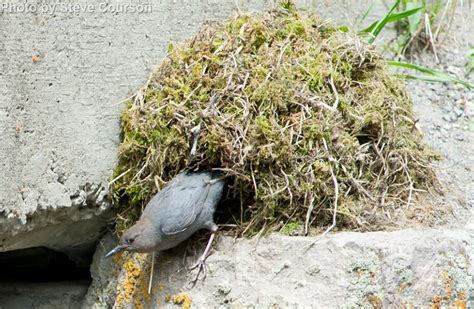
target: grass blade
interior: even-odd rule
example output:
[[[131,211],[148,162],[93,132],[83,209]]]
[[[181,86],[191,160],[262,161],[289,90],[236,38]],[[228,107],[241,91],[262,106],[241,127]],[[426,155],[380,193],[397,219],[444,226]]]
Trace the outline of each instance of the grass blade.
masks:
[[[388,19],[387,23],[395,22],[408,17],[415,14],[420,11],[424,7],[418,7],[416,8],[396,13],[391,14]],[[368,27],[358,32],[361,34],[372,32],[377,24],[379,23],[379,21],[375,21]]]
[[[473,70],[474,72],[474,48],[471,48],[468,53],[467,55],[468,57],[468,62],[466,64],[466,75],[469,75]]]
[[[425,6],[422,6],[418,8],[414,8],[417,10],[414,13],[408,16],[407,17],[408,26],[408,30],[411,36],[414,36],[418,30],[422,20],[422,12],[418,12],[422,9],[427,10]],[[407,2],[407,8],[408,10],[412,10],[415,3],[411,2]]]
[[[405,78],[410,79],[414,79],[435,82],[448,82],[457,83],[462,85],[470,89],[474,88],[474,86],[468,82],[457,78],[443,72],[422,66],[404,62],[394,61],[386,61],[386,64],[393,66],[400,67],[413,70],[423,73],[423,75],[400,75]]]
[[[397,0],[390,9],[384,17],[384,18],[378,21],[374,27],[373,30],[368,33],[370,36],[367,43],[371,44],[373,43],[383,28],[384,28],[393,12],[398,6],[401,0]]]

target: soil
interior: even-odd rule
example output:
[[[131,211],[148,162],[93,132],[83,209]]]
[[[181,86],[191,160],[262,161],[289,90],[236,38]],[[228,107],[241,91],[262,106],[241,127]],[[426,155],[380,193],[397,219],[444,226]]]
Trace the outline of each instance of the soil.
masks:
[[[452,84],[428,83],[414,80],[406,82],[412,94],[415,112],[419,119],[419,124],[427,142],[444,157],[438,164],[438,175],[445,190],[444,201],[453,207],[452,212],[455,216],[449,221],[449,225],[462,226],[469,221],[474,208],[474,92],[460,85]],[[449,73],[474,83],[474,74],[465,77],[465,67],[468,49],[474,45],[474,33],[468,30],[469,24],[473,25],[466,15],[459,14],[444,42],[437,48],[438,63],[433,52],[429,51],[413,56],[412,62]]]

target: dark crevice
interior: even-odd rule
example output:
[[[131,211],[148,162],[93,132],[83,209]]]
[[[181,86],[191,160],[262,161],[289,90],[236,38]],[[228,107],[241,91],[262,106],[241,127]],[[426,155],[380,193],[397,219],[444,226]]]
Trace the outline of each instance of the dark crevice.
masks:
[[[0,253],[0,265],[2,265],[2,274],[0,277],[0,282],[48,282],[86,280],[91,282],[90,266],[92,259],[92,252],[81,258],[80,262],[72,260],[64,253],[43,247],[30,248],[4,252]]]

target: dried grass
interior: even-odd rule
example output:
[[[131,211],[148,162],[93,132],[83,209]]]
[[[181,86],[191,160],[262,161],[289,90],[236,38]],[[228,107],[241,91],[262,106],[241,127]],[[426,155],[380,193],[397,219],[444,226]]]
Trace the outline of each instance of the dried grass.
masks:
[[[380,223],[389,220],[391,211],[410,206],[416,194],[433,186],[437,180],[430,162],[435,156],[421,141],[412,110],[412,104],[403,83],[388,74],[380,57],[372,48],[330,26],[327,22],[314,15],[301,17],[292,8],[255,15],[241,15],[223,24],[205,24],[196,36],[183,44],[169,47],[169,53],[145,86],[128,104],[122,115],[123,140],[112,186],[115,201],[121,212],[116,226],[119,231],[132,223],[151,196],[179,172],[188,167],[204,169],[213,168],[220,170],[232,179],[230,195],[240,199],[241,214],[234,221],[236,232],[246,235],[282,229],[288,223],[301,223],[307,232],[311,226],[326,226],[337,221],[338,226],[368,229],[378,228]],[[189,156],[191,148],[195,148],[195,155]]]

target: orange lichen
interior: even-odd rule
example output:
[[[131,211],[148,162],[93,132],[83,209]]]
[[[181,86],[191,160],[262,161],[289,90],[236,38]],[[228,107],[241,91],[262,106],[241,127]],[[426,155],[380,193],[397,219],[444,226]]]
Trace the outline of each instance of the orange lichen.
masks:
[[[446,294],[444,298],[445,299],[448,301],[449,301],[452,299],[454,283],[452,278],[447,271],[443,272],[443,276],[446,278],[443,281],[443,285],[445,286]]]
[[[437,295],[433,297],[431,307],[434,309],[442,308],[446,307],[453,308],[465,309],[467,307],[466,298],[466,294],[463,292],[457,292],[456,294],[455,287],[455,283],[452,276],[450,275],[448,271],[444,271],[440,274],[444,277],[442,283],[444,287],[444,291],[441,295]]]
[[[191,308],[192,302],[192,300],[189,295],[184,292],[182,292],[171,296],[169,299],[175,304],[180,304],[182,307],[182,309],[187,309]]]
[[[151,292],[153,295],[157,295],[160,292],[164,290],[164,285],[160,282],[158,282],[155,287],[153,287]]]
[[[137,264],[132,261],[133,260],[129,260],[123,265],[126,272],[125,278],[119,288],[117,297],[116,302],[120,304],[125,303],[129,303],[135,291],[136,285],[139,277],[141,273],[141,271]]]
[[[431,308],[434,309],[440,309],[441,307],[441,302],[442,298],[439,296],[437,295],[433,297]]]
[[[372,308],[376,309],[383,308],[382,301],[378,295],[376,294],[368,296],[368,300],[369,302],[372,307]]]
[[[399,292],[403,292],[409,285],[409,284],[405,282],[401,282],[399,285]]]
[[[121,264],[123,259],[122,260],[123,256],[123,252],[120,252],[116,254],[113,257],[113,259],[114,263],[118,265]]]
[[[467,305],[465,301],[463,300],[459,300],[454,303],[454,308],[457,309],[466,309],[467,307]]]
[[[459,293],[458,294],[458,301],[457,299],[454,303],[454,308],[459,309],[466,309],[467,307],[466,297],[465,293],[461,292]]]
[[[123,279],[118,282],[117,289],[116,304],[120,307],[124,304],[130,304],[133,298],[135,308],[144,308],[143,303],[151,300],[151,299],[146,290],[146,277],[142,267],[146,258],[146,254],[138,254],[126,259],[122,266],[124,273]],[[137,291],[141,291],[140,295],[137,295]]]

